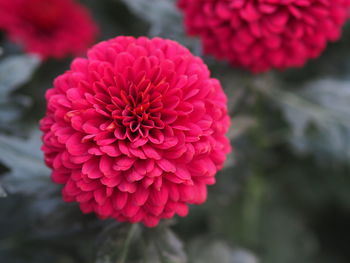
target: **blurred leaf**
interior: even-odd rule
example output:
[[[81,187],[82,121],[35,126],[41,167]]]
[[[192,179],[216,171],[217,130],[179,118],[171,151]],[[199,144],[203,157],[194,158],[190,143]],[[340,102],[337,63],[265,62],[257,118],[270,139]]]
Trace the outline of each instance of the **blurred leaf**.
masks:
[[[154,256],[150,258],[150,262],[169,263],[187,263],[187,258],[182,243],[170,229],[163,226],[161,226],[151,232],[152,234],[149,243],[148,251],[157,251],[157,253],[149,253]]]
[[[240,116],[234,117],[231,120],[231,126],[229,132],[227,136],[232,140],[236,139],[243,134],[249,129],[257,125],[257,122],[253,117],[241,115]]]
[[[7,94],[26,82],[27,82],[41,62],[38,57],[31,55],[17,55],[15,56],[8,57],[0,61],[0,101],[2,101],[4,96],[7,96]]]
[[[327,157],[331,156],[341,160],[350,160],[350,143],[348,139],[350,136],[350,82],[325,79],[307,84],[302,90],[295,94],[282,93],[280,97],[285,116],[292,129],[290,140],[292,144],[298,151],[306,153],[314,153],[322,157],[325,153]]]
[[[105,228],[103,232],[100,235],[96,242],[96,245],[98,248],[96,263],[122,263],[124,259],[127,255],[131,242],[135,241],[135,238],[138,238],[140,234],[140,230],[138,225],[126,224],[121,224],[114,222]]]
[[[7,195],[6,191],[4,190],[1,184],[0,185],[0,198],[6,197]]]
[[[190,263],[211,263],[215,262],[222,263],[258,263],[259,261],[256,256],[249,251],[244,249],[236,248],[231,247],[223,241],[219,240],[214,240],[210,238],[202,238],[192,241],[189,247]]]
[[[47,186],[51,184],[49,178],[50,171],[45,165],[43,161],[43,156],[40,150],[41,145],[40,132],[35,129],[27,140],[11,136],[0,134],[0,160],[6,167],[10,169],[10,172],[5,175],[2,181],[4,185],[6,185],[8,192],[13,193],[19,192],[29,194],[37,194],[45,192],[51,188]]]
[[[176,9],[174,0],[122,0],[131,10],[136,15],[140,17],[146,21],[151,24],[151,35],[158,35],[166,32],[170,33],[174,33],[183,30],[176,23],[180,21],[180,13]]]
[[[257,257],[251,252],[247,250],[243,249],[235,249],[232,253],[232,263],[258,263],[259,261]]]
[[[304,263],[313,262],[313,261],[317,247],[317,243],[313,234],[307,227],[307,226],[299,216],[293,211],[287,208],[274,206],[270,203],[262,216],[261,229],[260,233],[262,237],[260,241],[261,245],[260,246],[264,248],[264,253],[262,257],[263,262],[276,262],[293,263],[297,262]]]
[[[3,123],[8,123],[14,120],[20,116],[23,112],[25,108],[30,106],[31,102],[32,102],[30,98],[25,96],[21,96],[17,95],[19,96],[12,96],[2,103],[0,103],[0,127],[2,123],[4,126],[5,124]]]
[[[176,40],[192,50],[196,54],[200,54],[200,48],[198,39],[192,38],[188,38],[185,33],[182,25],[183,21],[181,14],[176,5],[176,0],[122,0],[130,9],[134,14],[150,24],[150,29],[149,36],[154,37],[158,36]]]
[[[140,262],[151,263],[186,263],[187,261],[186,255],[184,251],[182,243],[175,235],[172,231],[165,226],[159,226],[156,228],[147,229],[136,224],[125,224],[113,223],[105,229],[105,230],[97,241],[99,249],[97,257],[96,263],[136,263]]]
[[[18,120],[26,108],[30,106],[32,102],[30,98],[26,96],[16,95],[10,96],[10,93],[30,79],[33,73],[39,65],[40,61],[36,56],[26,55],[17,55],[8,57],[0,61],[0,129],[13,133],[20,129],[15,121]]]

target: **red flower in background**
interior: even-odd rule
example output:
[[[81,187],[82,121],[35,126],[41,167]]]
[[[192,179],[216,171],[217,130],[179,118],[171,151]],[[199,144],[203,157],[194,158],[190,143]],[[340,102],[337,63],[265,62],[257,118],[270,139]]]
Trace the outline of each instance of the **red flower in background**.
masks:
[[[230,144],[225,135],[229,126],[229,117],[227,113],[226,97],[218,80],[211,78],[208,69],[201,59],[192,55],[187,49],[175,42],[158,38],[153,39],[126,37],[118,37],[111,40],[99,43],[89,51],[87,59],[74,59],[70,70],[56,79],[53,88],[47,92],[46,97],[48,102],[47,113],[41,124],[44,145],[45,161],[53,170],[52,177],[55,182],[64,184],[63,195],[65,201],[75,201],[80,203],[81,210],[86,213],[95,212],[102,218],[114,218],[120,221],[141,222],[148,226],[156,226],[161,218],[170,218],[177,214],[184,217],[188,212],[188,204],[202,204],[207,198],[207,185],[215,184],[215,174],[222,167],[227,154],[230,150]]]
[[[26,52],[38,54],[44,59],[51,57],[56,58],[62,58],[68,55],[77,55],[82,53],[92,44],[95,39],[97,31],[97,27],[94,23],[87,10],[82,6],[72,0],[0,0],[0,29],[4,30],[11,40],[23,46]]]
[[[350,0],[179,0],[178,5],[184,11],[186,28],[189,34],[201,36],[205,53],[212,54],[219,59],[228,60],[232,65],[244,67],[254,72],[262,72],[274,68],[282,70],[291,67],[302,67],[308,59],[318,57],[325,48],[328,41],[335,41],[340,37],[341,29],[349,14]]]

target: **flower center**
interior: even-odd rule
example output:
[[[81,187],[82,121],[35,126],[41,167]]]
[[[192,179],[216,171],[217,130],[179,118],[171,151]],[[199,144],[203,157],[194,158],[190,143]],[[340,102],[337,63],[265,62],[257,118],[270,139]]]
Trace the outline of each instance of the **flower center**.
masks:
[[[128,89],[121,89],[118,95],[111,98],[112,104],[107,107],[111,113],[113,123],[110,128],[120,130],[120,128],[125,129],[125,135],[132,141],[142,137],[146,137],[151,133],[153,129],[164,129],[164,124],[161,118],[161,113],[163,106],[162,99],[162,95],[160,91],[158,91],[158,86],[153,84],[149,81],[144,81],[137,85],[131,84]]]

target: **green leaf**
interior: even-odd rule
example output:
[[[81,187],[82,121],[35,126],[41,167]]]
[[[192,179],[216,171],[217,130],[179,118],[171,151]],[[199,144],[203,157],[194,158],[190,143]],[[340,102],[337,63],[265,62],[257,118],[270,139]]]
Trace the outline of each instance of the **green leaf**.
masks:
[[[0,105],[0,129],[3,131],[9,132],[13,134],[20,134],[23,128],[22,124],[19,120],[24,113],[27,108],[33,103],[30,97],[19,95],[14,95],[16,96],[11,96],[7,98],[5,97],[2,99],[6,99]]]
[[[208,237],[202,237],[192,241],[189,247],[190,263],[211,263],[215,262],[222,263],[257,263],[259,262],[256,256],[249,251],[244,249],[238,248],[231,248],[228,244],[221,240],[214,240]]]
[[[183,245],[181,241],[177,237],[168,227],[162,225],[157,228],[149,231],[150,234],[148,242],[148,249],[147,247],[148,252],[149,262],[162,263],[187,263],[187,257],[184,251]]]
[[[3,198],[7,196],[7,194],[5,190],[3,188],[1,184],[0,185],[0,198]]]
[[[187,258],[182,243],[171,230],[166,227],[161,225],[156,228],[147,229],[140,225],[123,224],[113,223],[105,229],[105,230],[97,241],[99,248],[96,263],[135,263],[139,262],[148,263],[187,263]]]
[[[15,121],[18,120],[23,113],[24,109],[31,105],[32,101],[28,96],[14,95],[10,96],[10,93],[30,79],[33,73],[39,65],[40,61],[36,56],[26,55],[18,55],[16,56],[11,56],[0,61],[0,129],[12,132],[16,132],[16,129],[20,129]]]
[[[139,240],[141,233],[141,228],[136,224],[122,224],[115,222],[113,222],[106,227],[102,232],[98,238],[96,242],[98,249],[96,263],[127,263],[126,258],[128,257],[128,253],[133,247],[133,254],[137,253],[139,247],[135,244]]]
[[[135,15],[139,17],[143,20],[149,23],[150,27],[149,36],[153,37],[158,36],[175,40],[179,41],[181,43],[197,53],[199,53],[199,41],[194,38],[188,38],[185,33],[184,27],[179,25],[182,25],[183,21],[182,16],[180,12],[176,6],[176,0],[122,0]]]
[[[302,90],[295,94],[282,93],[282,95],[278,98],[282,99],[282,108],[286,118],[292,130],[290,141],[293,146],[300,152],[305,153],[314,153],[321,157],[333,157],[339,160],[350,160],[350,154],[349,139],[350,133],[350,82],[328,79],[311,82],[306,85]]]
[[[0,101],[2,101],[4,96],[6,96],[12,91],[29,80],[33,73],[39,65],[40,61],[38,57],[31,55],[15,55],[17,56],[12,56],[4,59],[0,61]]]
[[[45,165],[43,161],[43,155],[40,149],[41,145],[40,132],[37,130],[33,130],[30,136],[27,140],[11,136],[0,134],[0,160],[6,167],[10,169],[10,172],[5,175],[2,181],[10,193],[20,192],[30,194],[37,193],[41,191],[48,191],[51,185],[49,178],[50,171]]]
[[[175,5],[175,1],[169,0],[122,0],[130,9],[134,14],[140,17],[146,21],[151,25],[151,30],[154,34],[158,33],[162,33],[167,28],[170,32],[169,27],[173,28],[177,31],[181,30],[178,24],[171,24],[176,21],[176,22],[180,21],[180,13],[176,9]]]

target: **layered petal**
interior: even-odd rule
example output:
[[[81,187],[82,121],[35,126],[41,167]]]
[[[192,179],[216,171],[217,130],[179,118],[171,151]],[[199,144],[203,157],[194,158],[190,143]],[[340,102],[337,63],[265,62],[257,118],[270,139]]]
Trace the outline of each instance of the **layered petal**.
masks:
[[[53,169],[52,177],[55,182],[64,185],[63,194],[64,200],[79,202],[83,213],[95,212],[100,218],[114,218],[119,221],[142,222],[148,226],[156,226],[161,218],[170,218],[177,214],[184,217],[188,212],[188,204],[202,204],[207,198],[207,185],[215,183],[215,174],[223,165],[225,157],[230,150],[230,145],[225,135],[229,127],[229,121],[226,104],[227,100],[218,80],[212,79],[207,67],[200,58],[194,56],[185,48],[175,42],[159,38],[150,39],[143,37],[118,37],[113,39],[99,43],[90,50],[86,59],[77,59],[72,62],[71,69],[56,79],[53,88],[47,91],[46,97],[48,102],[46,115],[41,122],[41,129],[43,133],[43,148],[46,163]]]
[[[54,58],[62,58],[71,55],[81,55],[94,41],[97,34],[97,27],[87,9],[73,0],[0,0],[0,30],[5,31],[8,37],[13,41],[22,46],[26,52],[37,54],[43,59]],[[76,96],[72,93],[69,98]]]
[[[255,73],[262,72],[275,68],[281,70],[291,67],[301,67],[310,59],[318,57],[326,47],[327,42],[338,40],[343,25],[349,16],[350,0],[178,0],[178,5],[184,14],[184,23],[188,33],[192,35],[199,35],[202,41],[204,52],[213,55],[217,58],[229,61],[232,65],[248,69]]]

